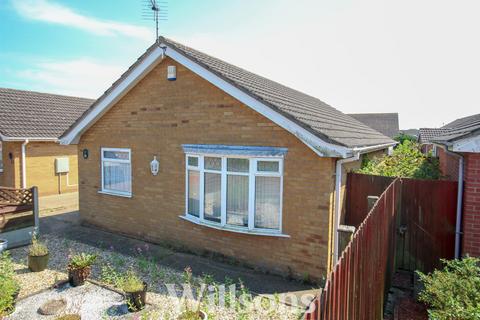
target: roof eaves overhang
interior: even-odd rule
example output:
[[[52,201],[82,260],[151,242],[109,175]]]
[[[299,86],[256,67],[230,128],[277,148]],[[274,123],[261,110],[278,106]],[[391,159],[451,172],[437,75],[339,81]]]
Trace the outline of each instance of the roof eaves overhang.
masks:
[[[233,97],[261,114],[294,135],[318,155],[322,157],[327,157],[346,158],[356,152],[370,152],[376,149],[378,150],[395,144],[381,145],[356,149],[333,143],[322,139],[286,116],[274,110],[269,106],[255,97],[240,89],[195,61],[165,43],[161,43],[156,48],[150,51],[138,65],[104,97],[100,98],[95,104],[85,115],[60,138],[60,144],[74,144],[78,143],[80,136],[136,84],[142,78],[166,56],[171,58]]]
[[[58,142],[59,140],[58,138],[52,137],[17,137],[19,136],[14,137],[6,136],[2,134],[0,134],[0,141],[7,142],[16,142],[28,140],[31,141],[49,141]]]

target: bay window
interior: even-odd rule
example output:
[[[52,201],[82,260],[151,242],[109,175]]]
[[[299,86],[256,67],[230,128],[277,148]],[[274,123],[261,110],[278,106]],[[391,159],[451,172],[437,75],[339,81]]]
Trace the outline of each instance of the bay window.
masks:
[[[208,145],[184,145],[186,156],[186,208],[184,218],[193,222],[223,229],[244,232],[272,234],[280,234],[282,230],[282,193],[283,171],[283,157],[286,152],[286,148],[224,146]]]

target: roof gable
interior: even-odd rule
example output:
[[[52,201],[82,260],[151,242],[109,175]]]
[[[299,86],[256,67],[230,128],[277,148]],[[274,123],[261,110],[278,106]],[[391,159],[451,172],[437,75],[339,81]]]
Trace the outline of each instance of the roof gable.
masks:
[[[155,44],[113,85],[62,137],[62,143],[76,143],[80,135],[100,117],[117,101],[155,66],[161,61],[164,55],[168,56],[266,117],[293,134],[318,154],[322,156],[345,157],[356,148],[363,147],[376,147],[380,145],[393,145],[395,142],[352,118],[314,98],[242,69],[167,39],[160,37],[159,45]]]

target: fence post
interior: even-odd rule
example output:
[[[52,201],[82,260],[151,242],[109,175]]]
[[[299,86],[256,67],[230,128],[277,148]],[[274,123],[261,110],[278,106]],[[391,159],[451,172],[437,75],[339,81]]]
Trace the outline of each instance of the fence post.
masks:
[[[35,228],[38,233],[39,231],[39,211],[38,192],[38,188],[36,187],[32,187],[33,203],[33,209]]]
[[[368,209],[369,213],[370,211],[379,199],[379,197],[377,196],[367,196],[368,205]]]

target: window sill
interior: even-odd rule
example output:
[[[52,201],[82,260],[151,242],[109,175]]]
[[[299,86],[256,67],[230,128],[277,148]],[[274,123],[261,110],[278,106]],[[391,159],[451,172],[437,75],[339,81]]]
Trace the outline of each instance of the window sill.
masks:
[[[232,232],[237,233],[253,235],[264,236],[276,237],[285,238],[290,238],[290,236],[286,234],[281,233],[277,231],[272,231],[272,232],[260,230],[249,230],[242,228],[238,228],[230,226],[222,226],[218,224],[203,222],[196,218],[183,215],[180,215],[179,218],[198,225],[207,227],[219,230]]]
[[[99,190],[98,193],[101,194],[109,195],[114,196],[128,198],[132,198],[132,194],[125,194],[112,192]]]

